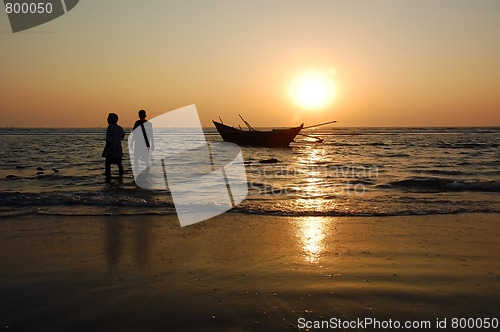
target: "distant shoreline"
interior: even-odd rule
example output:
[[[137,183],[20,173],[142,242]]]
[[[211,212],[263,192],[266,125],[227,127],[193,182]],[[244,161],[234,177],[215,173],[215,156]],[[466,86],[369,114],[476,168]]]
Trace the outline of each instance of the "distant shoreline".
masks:
[[[369,130],[384,129],[421,129],[425,130],[434,129],[450,130],[463,129],[500,129],[500,125],[496,125],[492,126],[428,126],[392,127],[394,126],[384,127],[377,126],[369,127],[353,127],[331,126],[326,126],[322,129],[365,129]],[[107,126],[91,127],[12,127],[9,126],[5,127],[0,127],[0,130],[57,130],[72,129],[70,130],[79,129],[87,129],[97,130],[101,129],[105,130]],[[254,125],[255,129],[262,128],[288,128],[285,126],[255,126]],[[203,129],[216,129],[213,125],[209,126],[202,126]],[[131,130],[133,127],[123,126],[123,128]]]

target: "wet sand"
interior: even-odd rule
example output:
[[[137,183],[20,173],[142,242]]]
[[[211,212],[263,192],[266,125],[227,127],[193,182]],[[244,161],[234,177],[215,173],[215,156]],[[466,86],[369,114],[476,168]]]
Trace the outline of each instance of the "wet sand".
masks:
[[[12,331],[40,330],[125,331],[210,330],[215,331],[300,329],[299,317],[309,320],[352,319],[372,317],[382,320],[429,320],[457,317],[500,317],[500,214],[475,214],[387,217],[278,217],[228,213],[182,229],[174,216],[107,216],[85,217],[40,215],[0,218],[0,327]]]

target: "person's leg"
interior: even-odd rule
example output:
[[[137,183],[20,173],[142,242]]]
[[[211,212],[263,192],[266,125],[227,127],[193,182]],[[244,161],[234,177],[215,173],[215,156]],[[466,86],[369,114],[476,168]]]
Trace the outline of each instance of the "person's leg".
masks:
[[[145,151],[145,153],[143,157],[145,164],[145,165],[147,169],[150,165],[150,163],[149,150]]]
[[[119,176],[122,176],[124,174],[124,170],[123,165],[121,160],[119,160],[117,164],[118,166],[119,172]]]
[[[106,160],[105,163],[105,173],[106,177],[110,177],[111,175],[111,162],[108,160]]]
[[[139,164],[140,154],[138,152],[134,151],[134,163],[133,168],[135,172],[139,171]]]

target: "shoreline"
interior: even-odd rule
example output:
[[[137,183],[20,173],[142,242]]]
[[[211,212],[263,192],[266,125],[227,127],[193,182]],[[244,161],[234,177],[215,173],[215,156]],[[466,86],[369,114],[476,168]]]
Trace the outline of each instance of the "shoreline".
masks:
[[[182,229],[175,216],[99,216],[85,217],[30,215],[0,219],[0,280],[1,326],[10,330],[159,330],[195,328],[203,330],[271,330],[300,327],[297,319],[320,320],[335,317],[343,320],[370,317],[388,320],[428,320],[434,322],[439,318],[466,317],[500,317],[500,261],[500,241],[499,214],[472,214],[376,217],[285,217],[228,213]]]

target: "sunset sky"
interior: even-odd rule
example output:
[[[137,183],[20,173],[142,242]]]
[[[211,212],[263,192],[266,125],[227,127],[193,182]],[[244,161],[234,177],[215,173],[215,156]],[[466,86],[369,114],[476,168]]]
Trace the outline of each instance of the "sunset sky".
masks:
[[[121,126],[129,127],[135,122],[139,109],[146,109],[149,118],[186,105],[196,104],[203,126],[211,126],[211,120],[220,117],[229,125],[241,124],[238,113],[254,126],[288,126],[338,120],[341,127],[386,126],[500,126],[500,0],[385,1],[207,0],[192,1],[152,0],[83,0],[70,12],[48,23],[22,32],[12,33],[5,10],[0,11],[0,127],[105,127],[108,112],[118,112]],[[311,72],[323,75],[329,82],[326,104],[311,108],[297,100],[298,91],[291,92],[298,77]]]

